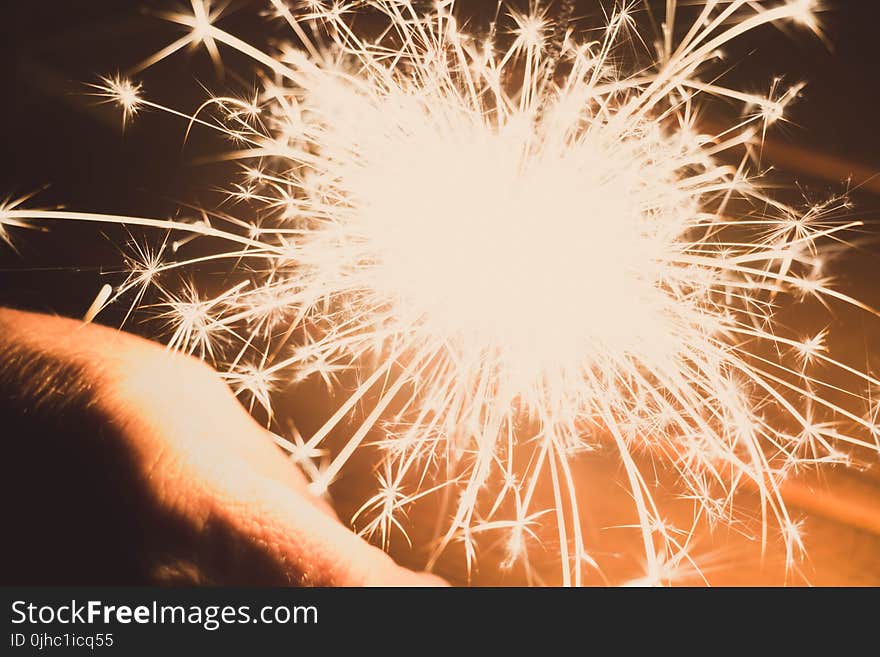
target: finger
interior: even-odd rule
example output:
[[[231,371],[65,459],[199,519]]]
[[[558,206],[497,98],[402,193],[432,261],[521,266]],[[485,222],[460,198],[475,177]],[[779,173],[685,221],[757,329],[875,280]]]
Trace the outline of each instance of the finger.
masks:
[[[398,565],[384,552],[368,543],[338,522],[321,511],[306,498],[292,494],[283,486],[273,480],[256,481],[247,491],[241,490],[236,493],[239,499],[247,499],[249,504],[237,521],[254,524],[255,535],[267,546],[279,563],[285,564],[285,571],[291,583],[302,585],[335,586],[431,586],[446,585],[443,580],[431,574],[417,573]]]
[[[148,341],[117,331],[70,320],[0,310],[0,322],[8,341],[39,360],[76,365],[81,377],[101,384],[86,383],[100,391],[90,400],[124,440],[133,459],[132,486],[140,488],[150,507],[179,519],[173,531],[184,535],[169,559],[183,565],[177,570],[202,571],[198,576],[213,582],[248,581],[256,569],[277,583],[353,586],[366,585],[437,585],[442,579],[409,571],[344,527],[326,505],[308,492],[304,475],[279,453],[269,434],[251,419],[216,373],[195,360],[172,353]]]
[[[304,475],[280,452],[270,433],[257,425],[213,371],[191,360],[156,356],[154,346],[144,342],[131,349],[125,359],[145,362],[129,362],[124,383],[113,388],[124,399],[138,399],[138,411],[131,422],[143,424],[136,428],[142,462],[149,462],[167,443],[174,446],[176,461],[153,473],[154,486],[173,492],[175,500],[186,487],[207,491],[207,506],[216,501],[212,515],[225,518],[233,533],[260,544],[288,583],[342,586],[434,586],[443,580],[400,567],[387,555],[343,526],[327,503],[310,493]]]

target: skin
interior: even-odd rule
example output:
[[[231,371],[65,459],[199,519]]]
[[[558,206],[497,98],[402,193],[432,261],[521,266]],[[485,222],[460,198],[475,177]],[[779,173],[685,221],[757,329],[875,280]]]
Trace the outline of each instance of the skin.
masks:
[[[0,581],[6,584],[163,584],[356,586],[367,585],[437,585],[443,582],[431,575],[408,571],[345,528],[327,504],[307,492],[305,478],[274,443],[269,433],[254,422],[214,371],[195,359],[168,352],[161,346],[122,332],[67,319],[0,309],[0,428],[5,452],[1,466],[5,526]]]

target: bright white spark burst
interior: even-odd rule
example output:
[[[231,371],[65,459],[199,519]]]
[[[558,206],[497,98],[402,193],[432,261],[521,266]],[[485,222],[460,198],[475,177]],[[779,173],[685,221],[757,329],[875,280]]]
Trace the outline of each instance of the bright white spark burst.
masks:
[[[646,583],[668,583],[699,568],[690,551],[692,534],[666,523],[641,465],[647,458],[676,471],[683,497],[695,500],[695,521],[732,522],[734,492],[743,485],[761,495],[764,531],[777,526],[792,567],[802,546],[798,521],[787,508],[780,488],[787,474],[808,463],[845,461],[844,446],[878,449],[877,413],[832,403],[812,368],[837,368],[869,387],[879,381],[830,357],[824,330],[801,341],[785,336],[774,320],[782,305],[808,297],[870,309],[834,290],[823,273],[821,246],[854,225],[832,220],[843,199],[801,211],[769,198],[751,174],[766,129],[782,118],[801,86],[781,91],[777,79],[766,98],[725,87],[709,76],[710,65],[729,41],[762,25],[803,26],[821,36],[815,1],[708,0],[693,8],[694,22],[676,26],[686,9],[668,0],[656,45],[648,47],[634,27],[644,14],[627,5],[609,9],[601,29],[578,30],[568,0],[556,12],[533,3],[527,12],[501,6],[485,32],[464,30],[456,19],[454,0],[438,1],[426,9],[409,0],[270,2],[272,17],[289,23],[299,44],[266,54],[215,25],[222,13],[204,0],[192,0],[192,11],[165,15],[188,32],[137,69],[145,68],[190,45],[205,45],[218,65],[221,45],[251,56],[262,73],[256,98],[213,97],[187,119],[225,133],[237,147],[225,157],[245,162],[243,179],[229,190],[229,201],[249,207],[242,220],[216,210],[193,222],[22,210],[14,203],[3,206],[0,225],[52,218],[153,226],[185,237],[129,257],[130,274],[111,301],[134,289],[136,305],[153,288],[174,347],[213,361],[239,393],[271,412],[271,396],[283,383],[318,376],[335,389],[347,371],[360,382],[321,429],[306,440],[294,435],[296,452],[318,491],[326,490],[359,447],[382,431],[378,490],[357,513],[365,532],[387,545],[395,533],[406,533],[406,511],[416,500],[433,494],[447,502],[432,561],[452,543],[462,542],[470,567],[480,537],[493,535],[507,548],[506,564],[529,564],[529,548],[554,523],[559,539],[561,583],[581,584],[587,568],[598,568],[585,543],[581,521],[592,501],[580,499],[572,464],[579,453],[607,444],[618,451],[638,519]],[[176,293],[159,280],[164,272],[225,258],[246,280],[209,298],[192,282]],[[188,116],[141,98],[140,86],[123,78],[104,78],[96,92],[122,107],[126,120],[148,107]],[[700,131],[700,102],[713,96],[743,105],[742,119],[714,135]],[[176,258],[189,239],[206,236],[223,239],[233,248],[198,260]],[[344,446],[318,465],[304,454],[324,455],[327,438],[352,417],[358,418]],[[364,13],[382,24],[365,39],[350,19]],[[543,480],[555,494],[549,510],[536,501]],[[642,45],[647,62],[632,54]]]

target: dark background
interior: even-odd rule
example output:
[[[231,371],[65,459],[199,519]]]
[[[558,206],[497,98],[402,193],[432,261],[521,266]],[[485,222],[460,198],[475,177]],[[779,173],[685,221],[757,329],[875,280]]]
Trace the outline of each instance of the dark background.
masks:
[[[216,203],[217,189],[233,180],[234,169],[226,165],[195,164],[196,160],[228,149],[228,142],[196,129],[184,145],[185,122],[157,111],[144,111],[123,132],[119,111],[98,103],[85,86],[99,75],[124,71],[181,35],[176,27],[150,14],[178,6],[164,1],[48,0],[41,2],[6,2],[0,12],[4,40],[0,41],[0,127],[0,200],[45,188],[28,204],[33,207],[63,206],[79,211],[125,213],[149,217],[173,217],[183,204]],[[871,0],[835,0],[823,16],[827,44],[802,30],[761,29],[732,44],[727,50],[725,83],[751,92],[766,93],[774,76],[784,75],[787,82],[808,81],[803,98],[791,107],[788,123],[774,128],[765,150],[765,163],[775,165],[774,180],[798,183],[808,199],[820,200],[848,189],[847,177],[853,176],[853,217],[865,221],[865,228],[847,235],[856,247],[833,266],[840,290],[880,308],[880,175],[880,136],[876,120],[880,97],[880,50],[876,28],[880,23],[880,4]],[[12,229],[16,252],[0,242],[0,304],[81,317],[102,284],[121,281],[121,249],[130,234],[122,228],[58,223],[47,233]],[[189,113],[207,97],[205,90],[247,92],[255,84],[252,64],[221,46],[226,66],[225,79],[219,79],[204,50],[178,53],[137,77],[149,99]],[[842,361],[871,364],[880,354],[880,326],[863,314],[844,312],[809,329],[831,328],[831,346]],[[258,45],[289,36],[283,25],[260,17],[264,2],[235,2],[220,26]],[[597,0],[579,1],[578,14],[595,15],[600,7]],[[483,9],[496,3],[461,0],[460,7]],[[112,325],[118,318],[112,311],[102,318]],[[132,235],[152,235],[132,229]]]

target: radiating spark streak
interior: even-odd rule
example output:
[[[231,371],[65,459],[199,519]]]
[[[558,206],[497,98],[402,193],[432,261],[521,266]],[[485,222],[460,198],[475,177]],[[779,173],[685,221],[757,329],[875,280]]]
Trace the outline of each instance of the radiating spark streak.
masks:
[[[113,292],[113,287],[105,283],[99,291],[94,300],[84,315],[83,320],[86,323],[90,323],[104,307],[110,299]]]
[[[145,104],[141,96],[142,86],[120,76],[105,76],[101,78],[102,84],[90,84],[89,86],[97,91],[93,95],[104,98],[104,103],[112,103],[123,110],[123,127],[136,115]]]
[[[197,222],[24,209],[21,200],[0,205],[0,239],[9,240],[5,229],[59,220],[116,223],[185,234],[168,250],[143,250],[130,260],[130,275],[105,302],[131,295],[167,329],[171,346],[210,359],[251,406],[263,406],[270,429],[282,431],[271,393],[285,382],[316,376],[347,395],[313,435],[278,439],[304,467],[316,491],[324,493],[359,449],[379,450],[378,488],[354,515],[364,534],[387,546],[398,532],[408,541],[407,509],[437,497],[440,509],[428,567],[453,545],[461,545],[470,573],[484,536],[506,550],[502,566],[522,563],[528,581],[543,581],[529,560],[527,542],[539,540],[537,518],[554,525],[559,541],[559,582],[579,586],[592,570],[608,582],[585,539],[582,522],[602,500],[583,499],[578,490],[580,454],[604,442],[618,452],[635,514],[645,573],[634,582],[657,585],[705,575],[693,547],[702,523],[735,522],[735,491],[746,486],[759,497],[762,547],[774,531],[785,544],[786,566],[795,571],[804,533],[786,507],[782,484],[790,472],[822,463],[848,462],[842,446],[880,451],[875,398],[814,371],[820,367],[880,389],[874,374],[835,359],[824,323],[802,340],[787,337],[776,316],[787,303],[813,297],[828,308],[841,303],[876,317],[879,312],[835,287],[824,268],[824,248],[863,224],[838,218],[849,206],[840,198],[800,210],[772,196],[757,174],[765,135],[798,96],[803,85],[781,88],[776,78],[766,96],[728,88],[711,63],[728,42],[765,25],[801,26],[822,37],[817,3],[804,1],[707,0],[692,7],[666,0],[662,30],[651,53],[637,10],[625,5],[610,7],[598,33],[575,25],[570,1],[557,14],[536,1],[524,12],[500,3],[488,30],[464,29],[453,0],[423,11],[411,0],[268,2],[272,16],[288,25],[298,43],[267,52],[214,25],[225,7],[191,0],[191,10],[162,14],[188,32],[136,67],[142,71],[186,47],[204,46],[219,70],[221,47],[252,58],[261,84],[254,96],[213,95],[190,114],[143,98],[140,84],[119,76],[102,78],[94,93],[119,107],[126,122],[146,107],[185,119],[186,131],[208,127],[236,144],[210,161],[242,161],[242,178],[227,189],[224,203],[248,208],[243,218],[196,207]],[[695,512],[687,530],[672,527],[642,465],[644,457],[674,475]],[[161,276],[226,261],[234,276],[223,293],[204,297],[192,281],[179,293]],[[710,130],[701,118],[714,97],[742,106],[741,116]],[[206,237],[233,245],[210,255],[182,256],[189,242]],[[362,13],[376,24],[368,39],[351,20]],[[347,433],[344,445],[330,454],[329,438]]]
[[[394,361],[390,358],[385,361],[384,366],[376,369],[366,381],[360,385],[357,392],[349,397],[346,401],[336,412],[313,436],[306,444],[307,449],[320,444],[326,437],[351,411],[357,402],[389,371]]]
[[[278,248],[266,243],[254,240],[201,224],[122,215],[98,214],[64,211],[14,210],[5,213],[4,217],[12,219],[20,218],[21,220],[30,219],[34,220],[95,222],[100,223],[111,223],[132,226],[141,226],[188,232],[208,237],[213,237],[271,251],[280,252]]]

